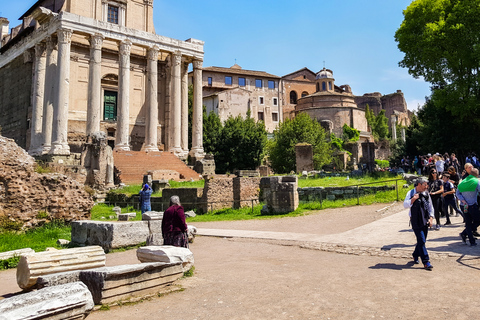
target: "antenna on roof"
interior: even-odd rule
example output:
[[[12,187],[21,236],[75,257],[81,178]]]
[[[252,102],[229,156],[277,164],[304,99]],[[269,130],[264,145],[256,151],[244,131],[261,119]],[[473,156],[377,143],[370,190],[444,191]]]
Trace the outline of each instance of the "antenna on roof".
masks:
[[[325,70],[325,59],[323,62],[323,67]]]

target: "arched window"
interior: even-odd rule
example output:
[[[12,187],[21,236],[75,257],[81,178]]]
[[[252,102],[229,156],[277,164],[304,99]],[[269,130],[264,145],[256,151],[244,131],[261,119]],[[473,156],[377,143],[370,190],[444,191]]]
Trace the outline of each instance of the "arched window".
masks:
[[[329,82],[329,89],[331,92],[332,88],[332,82]]]
[[[322,82],[322,91],[326,91],[326,83],[324,82]]]
[[[297,102],[297,93],[295,91],[291,91],[290,94],[290,103],[292,104],[296,104]]]
[[[320,86],[318,82],[316,84],[316,92],[319,92],[320,90]]]
[[[309,92],[303,91],[305,92],[302,92],[301,96],[302,98],[310,94],[307,93]]]

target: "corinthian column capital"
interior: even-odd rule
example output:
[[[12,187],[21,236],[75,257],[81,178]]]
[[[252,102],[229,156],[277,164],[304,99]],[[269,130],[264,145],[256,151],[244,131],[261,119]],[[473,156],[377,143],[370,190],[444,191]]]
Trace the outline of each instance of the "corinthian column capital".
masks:
[[[196,59],[194,60],[193,61],[193,68],[196,69],[201,69],[203,65],[203,60]]]
[[[155,45],[147,50],[147,59],[150,60],[158,60],[159,48],[159,47]]]
[[[60,29],[58,30],[57,31],[58,43],[65,44],[69,44],[71,43],[71,39],[73,32],[71,29]]]
[[[175,51],[177,52],[172,53],[172,66],[177,66],[181,64],[182,60],[182,55],[180,51]]]
[[[119,52],[121,56],[126,56],[130,55],[131,48],[132,46],[132,42],[128,39],[121,42],[119,48]]]
[[[44,43],[37,43],[35,46],[35,54],[36,58],[41,58],[39,57],[45,56],[46,50],[46,44]]]
[[[101,34],[95,34],[90,36],[89,40],[91,48],[95,50],[101,50],[103,44],[104,36]]]

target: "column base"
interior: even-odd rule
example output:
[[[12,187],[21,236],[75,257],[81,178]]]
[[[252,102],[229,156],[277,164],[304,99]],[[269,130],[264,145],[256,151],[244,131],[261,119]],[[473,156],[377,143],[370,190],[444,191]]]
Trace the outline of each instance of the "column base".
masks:
[[[34,149],[29,149],[28,152],[28,154],[34,157],[37,156],[41,156],[43,153],[43,149],[42,147],[38,147]]]
[[[196,160],[200,160],[204,158],[205,157],[205,153],[203,148],[192,148],[190,151],[189,155],[191,158],[195,158]]]
[[[151,145],[147,145],[149,146],[146,146],[142,149],[146,152],[158,152],[159,150],[157,146]]]
[[[44,145],[42,148],[42,155],[49,154],[50,150],[51,150],[51,146],[50,145],[46,146],[48,145]]]
[[[188,154],[185,154],[184,149],[183,151],[181,147],[172,147],[169,151],[175,154],[175,156],[179,157],[180,159],[184,159],[186,158]]]
[[[70,149],[68,145],[69,144],[57,144],[53,143],[51,148],[49,152],[50,155],[70,155]]]
[[[120,144],[115,146],[114,151],[130,151],[130,147],[131,146],[127,145]]]

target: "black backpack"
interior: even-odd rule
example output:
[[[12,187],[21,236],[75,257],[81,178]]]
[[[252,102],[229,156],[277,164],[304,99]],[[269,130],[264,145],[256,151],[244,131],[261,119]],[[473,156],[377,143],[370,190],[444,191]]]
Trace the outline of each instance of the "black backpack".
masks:
[[[429,194],[419,193],[419,197],[413,204],[411,208],[411,216],[410,220],[413,229],[419,229],[424,227],[428,224],[430,217],[428,210],[429,204],[429,198],[430,198]]]

